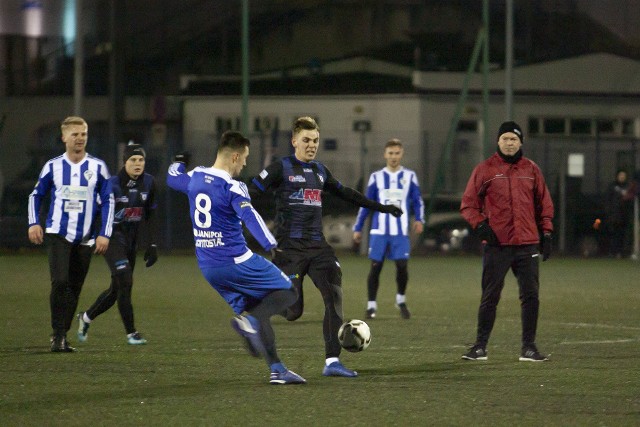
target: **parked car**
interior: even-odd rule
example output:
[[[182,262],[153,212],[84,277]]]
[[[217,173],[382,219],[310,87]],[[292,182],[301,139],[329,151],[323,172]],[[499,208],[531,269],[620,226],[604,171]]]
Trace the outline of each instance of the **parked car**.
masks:
[[[453,252],[470,252],[479,251],[481,246],[479,241],[459,212],[461,195],[437,195],[436,202],[433,206],[423,233],[419,238],[412,237],[412,246],[417,253],[423,251],[430,252],[436,251],[444,253]],[[352,228],[356,218],[357,210],[352,213],[343,213],[325,216],[323,220],[323,231],[328,242],[336,249],[350,249],[354,247],[352,239]],[[425,213],[428,209],[429,195],[424,197]]]
[[[481,247],[481,242],[476,236],[471,227],[461,215],[459,211],[461,202],[461,194],[441,194],[436,196],[434,204],[429,207],[429,197],[425,197],[425,209],[431,211],[428,218],[427,224],[423,233],[421,243],[422,249],[428,252],[434,252],[447,253],[451,252],[464,253],[476,253],[480,251]]]

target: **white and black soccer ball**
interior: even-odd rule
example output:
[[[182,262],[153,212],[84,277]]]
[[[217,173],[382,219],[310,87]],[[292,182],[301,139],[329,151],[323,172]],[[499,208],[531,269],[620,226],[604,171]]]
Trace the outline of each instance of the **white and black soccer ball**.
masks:
[[[359,352],[365,350],[371,342],[371,332],[369,326],[362,320],[353,319],[342,324],[338,332],[338,338],[341,345],[345,350],[352,352]]]

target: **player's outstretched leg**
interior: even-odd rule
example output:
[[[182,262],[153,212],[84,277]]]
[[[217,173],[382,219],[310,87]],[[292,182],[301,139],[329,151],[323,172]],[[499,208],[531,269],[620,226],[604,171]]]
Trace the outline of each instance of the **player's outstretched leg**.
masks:
[[[305,384],[306,380],[301,376],[292,371],[287,369],[283,363],[279,359],[275,345],[275,334],[270,319],[274,315],[280,312],[286,307],[290,306],[296,299],[296,291],[291,287],[290,289],[283,289],[272,292],[268,295],[255,307],[250,310],[250,314],[259,322],[259,332],[264,348],[264,357],[270,369],[270,384],[276,385],[291,384]]]
[[[237,315],[231,321],[231,325],[236,332],[244,339],[245,345],[250,355],[254,357],[260,357],[265,353],[264,344],[261,339],[259,322],[255,317],[248,315],[247,316]]]

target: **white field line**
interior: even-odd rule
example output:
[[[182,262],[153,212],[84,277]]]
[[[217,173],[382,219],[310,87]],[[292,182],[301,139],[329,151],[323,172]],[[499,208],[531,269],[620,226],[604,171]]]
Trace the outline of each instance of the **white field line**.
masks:
[[[559,344],[564,345],[579,345],[584,344],[582,345],[605,344],[610,344],[625,343],[639,341],[639,339],[619,339],[617,340],[610,340],[588,341],[564,341],[559,343]]]
[[[623,330],[636,330],[640,331],[640,327],[631,326],[617,325],[600,324],[586,323],[558,323],[558,324],[566,326],[578,327],[591,328],[614,329]]]
[[[610,329],[623,330],[636,330],[640,331],[640,327],[627,326],[621,325],[595,324],[588,323],[558,323],[561,325],[573,327],[590,328]],[[640,338],[629,338],[627,339],[599,340],[579,341],[566,341],[560,342],[560,344],[567,345],[576,345],[574,344],[582,345],[605,344],[613,344],[634,342],[640,340]]]

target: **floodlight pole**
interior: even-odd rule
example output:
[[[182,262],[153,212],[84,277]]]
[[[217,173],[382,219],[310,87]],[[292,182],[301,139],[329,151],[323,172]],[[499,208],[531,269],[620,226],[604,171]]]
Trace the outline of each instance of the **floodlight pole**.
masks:
[[[74,45],[74,115],[81,116],[83,108],[82,104],[84,93],[83,94],[84,70],[84,33],[82,25],[82,0],[75,0],[75,25],[76,29]]]
[[[241,126],[242,132],[246,137],[248,134],[249,128],[248,121],[249,123],[248,110],[249,86],[249,0],[242,0],[242,101]]]
[[[505,119],[508,121],[513,120],[513,0],[506,0],[506,14],[505,61]]]
[[[489,85],[488,81],[489,69],[489,0],[483,0],[483,6],[482,17],[483,21],[484,35],[482,51],[482,96],[483,100],[482,119],[483,124],[482,129],[482,146],[485,157],[488,157],[492,148],[489,143],[488,137],[489,115]]]

